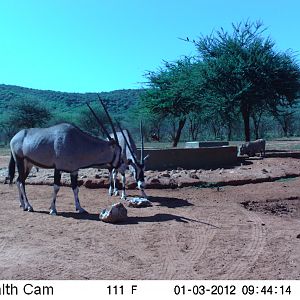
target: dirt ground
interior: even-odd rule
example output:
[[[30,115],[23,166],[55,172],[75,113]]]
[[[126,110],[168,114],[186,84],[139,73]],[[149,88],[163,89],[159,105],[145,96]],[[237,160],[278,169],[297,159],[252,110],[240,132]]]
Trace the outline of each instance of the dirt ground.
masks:
[[[108,197],[106,188],[100,188],[102,180],[96,172],[91,175],[88,170],[80,174],[83,185],[80,190],[81,205],[90,213],[80,215],[75,212],[72,190],[66,186],[62,187],[58,195],[57,204],[58,216],[49,216],[49,209],[52,193],[51,183],[53,179],[51,173],[44,171],[33,173],[29,180],[32,184],[26,186],[27,194],[35,212],[24,212],[19,208],[17,187],[0,183],[0,279],[300,279],[300,160],[289,158],[267,158],[263,160],[255,159],[243,165],[228,169],[206,170],[180,170],[159,172],[147,171],[146,176],[150,188],[146,191],[154,206],[145,208],[131,208],[123,201],[128,210],[128,219],[118,224],[108,224],[98,220],[99,211],[120,200],[116,197]],[[0,160],[0,181],[4,181],[8,159],[4,155]],[[138,195],[138,191],[132,189],[127,192],[130,197]],[[102,177],[108,176],[104,171]],[[64,184],[68,184],[67,176]]]

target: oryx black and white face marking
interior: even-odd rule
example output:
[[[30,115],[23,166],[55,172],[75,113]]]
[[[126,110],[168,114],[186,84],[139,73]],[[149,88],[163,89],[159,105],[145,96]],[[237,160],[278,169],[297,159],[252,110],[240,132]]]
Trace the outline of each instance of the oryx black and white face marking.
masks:
[[[145,188],[145,182],[144,184],[145,179],[144,174],[145,168],[144,164],[141,164],[137,162],[136,163],[131,161],[130,160],[129,167],[129,168],[134,177],[139,189],[141,190]]]
[[[122,130],[122,129],[119,123],[117,123],[120,131],[116,133],[120,145],[122,149],[122,161],[121,166],[119,166],[118,170],[111,169],[110,174],[110,180],[109,195],[119,195],[118,190],[116,186],[116,178],[117,172],[120,172],[122,176],[122,192],[121,199],[127,199],[125,185],[126,183],[125,172],[129,169],[137,184],[138,189],[141,191],[142,197],[147,198],[147,196],[144,191],[145,185],[144,170],[145,172],[145,165],[144,163],[149,156],[144,157],[144,145],[143,138],[142,123],[140,124],[141,138],[141,151],[140,157],[138,160],[137,148],[128,130]]]

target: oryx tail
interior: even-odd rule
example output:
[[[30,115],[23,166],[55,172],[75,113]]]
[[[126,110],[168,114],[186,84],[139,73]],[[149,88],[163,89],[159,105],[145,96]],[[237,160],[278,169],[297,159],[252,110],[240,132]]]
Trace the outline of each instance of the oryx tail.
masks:
[[[8,167],[8,172],[9,184],[12,184],[15,174],[15,164],[16,166],[15,160],[11,152],[11,156]]]

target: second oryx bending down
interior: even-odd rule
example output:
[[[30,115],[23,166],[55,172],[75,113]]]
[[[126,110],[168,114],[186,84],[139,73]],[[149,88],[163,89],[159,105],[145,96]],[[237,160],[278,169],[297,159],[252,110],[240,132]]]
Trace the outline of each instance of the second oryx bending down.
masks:
[[[117,196],[119,193],[117,186],[117,177],[118,171],[121,175],[122,181],[122,188],[121,199],[126,200],[127,197],[126,192],[126,180],[125,173],[127,169],[131,172],[137,182],[137,186],[140,191],[143,198],[148,198],[144,190],[145,188],[144,177],[145,165],[145,161],[149,156],[144,157],[143,153],[144,151],[143,140],[142,125],[141,127],[141,151],[140,160],[137,159],[137,148],[133,139],[130,134],[128,130],[122,130],[117,133],[117,137],[119,141],[120,146],[122,150],[121,160],[122,162],[119,168],[110,168],[110,180],[109,195],[113,195]]]

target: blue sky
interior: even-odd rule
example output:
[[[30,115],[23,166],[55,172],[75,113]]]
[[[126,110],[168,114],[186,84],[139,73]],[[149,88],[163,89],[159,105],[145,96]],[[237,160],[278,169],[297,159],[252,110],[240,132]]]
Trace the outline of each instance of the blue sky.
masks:
[[[145,80],[144,74],[149,70],[155,70],[161,66],[163,60],[174,60],[183,55],[192,55],[196,53],[193,44],[181,41],[178,37],[196,39],[201,35],[206,35],[222,27],[230,31],[232,23],[248,20],[252,21],[261,20],[268,29],[267,33],[275,41],[278,50],[283,51],[289,48],[295,51],[300,51],[299,27],[300,0],[253,0],[249,1],[235,0],[172,0],[49,0],[0,0],[0,84],[11,84],[33,88],[72,92],[97,92],[140,87]]]

